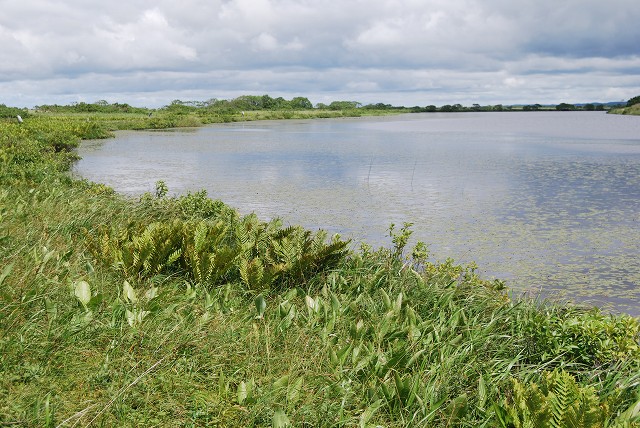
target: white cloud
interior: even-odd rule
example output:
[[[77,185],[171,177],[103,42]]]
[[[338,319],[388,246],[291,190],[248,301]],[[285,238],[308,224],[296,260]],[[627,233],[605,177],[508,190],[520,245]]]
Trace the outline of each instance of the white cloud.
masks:
[[[91,47],[99,46],[102,54],[96,57],[96,62],[107,68],[122,69],[162,67],[174,68],[176,61],[192,61],[197,59],[197,50],[186,44],[185,37],[182,30],[171,26],[161,11],[157,9],[143,10],[137,20],[125,23],[114,22],[111,18],[107,18],[94,27],[93,32],[94,37]]]
[[[278,47],[278,42],[276,38],[271,35],[267,33],[262,33],[252,40],[252,43],[255,49],[261,51],[275,51]]]
[[[179,1],[159,0],[150,5],[142,0],[114,3],[92,0],[24,0],[20,2],[3,2],[0,18],[0,103],[29,105],[85,98],[89,100],[114,97],[113,101],[167,103],[176,98],[221,97],[225,94],[260,93],[302,95],[320,101],[327,98],[414,105],[474,102],[483,103],[589,101],[627,98],[640,94],[640,25],[640,11],[635,0],[617,0],[614,4],[593,0],[515,2],[508,0],[186,0]]]

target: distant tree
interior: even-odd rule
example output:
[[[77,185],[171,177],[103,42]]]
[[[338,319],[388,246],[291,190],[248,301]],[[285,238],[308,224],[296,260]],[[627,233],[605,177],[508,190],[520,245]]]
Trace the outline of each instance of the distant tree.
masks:
[[[443,112],[450,112],[454,111],[453,108],[453,106],[447,104],[440,107],[440,111]]]
[[[375,104],[370,104],[366,105],[363,107],[364,109],[377,110],[384,110],[393,109],[393,107],[391,104],[377,103]]]
[[[331,110],[346,110],[355,109],[361,107],[361,103],[354,101],[334,101],[327,107]]]
[[[178,115],[187,114],[196,110],[198,108],[191,102],[187,101],[187,102],[177,99],[172,101],[169,105],[165,106],[160,109],[171,113],[178,114]]]
[[[277,104],[276,100],[265,94],[261,97],[259,105],[259,108],[267,110],[271,110],[276,108]]]
[[[273,100],[274,102],[274,107],[271,107],[280,110],[288,110],[292,108],[290,101],[287,100],[282,97],[278,97]]]
[[[4,104],[0,104],[0,118],[7,118],[16,119],[19,114],[22,118],[26,118],[28,115],[28,109],[23,109],[12,107],[8,107]]]
[[[425,110],[428,112],[435,112],[437,111],[437,107],[434,105],[429,105],[425,107]]]
[[[605,109],[603,104],[598,104],[597,106],[596,104],[595,110],[598,111],[604,111]]]
[[[572,104],[565,103],[561,103],[556,106],[556,110],[561,111],[569,111],[576,110],[576,106]]]
[[[635,97],[634,97],[628,100],[627,104],[625,105],[628,107],[630,107],[636,104],[639,104],[640,102],[640,95]]]
[[[586,111],[595,111],[595,105],[590,103],[583,105],[583,109]]]
[[[503,111],[504,109],[502,104],[498,104],[494,106],[493,105],[493,110],[496,111]]]
[[[313,105],[309,100],[308,98],[302,97],[295,97],[290,101],[289,105],[290,103],[291,108],[296,109],[304,110],[305,109],[313,109]]]
[[[262,96],[243,95],[234,99],[229,102],[230,107],[238,111],[251,110],[258,110],[262,109],[263,103]]]

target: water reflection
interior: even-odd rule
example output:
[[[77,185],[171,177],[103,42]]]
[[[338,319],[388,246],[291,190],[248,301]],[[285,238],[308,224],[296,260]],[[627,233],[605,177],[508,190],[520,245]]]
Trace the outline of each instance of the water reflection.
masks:
[[[153,190],[155,180],[165,179],[171,191],[178,193],[206,188],[211,196],[219,198],[246,213],[256,211],[263,219],[279,216],[289,223],[324,229],[378,245],[389,245],[386,229],[390,223],[414,222],[415,236],[429,243],[434,259],[452,257],[461,262],[476,261],[484,275],[505,278],[513,289],[535,293],[560,293],[561,297],[601,304],[604,300],[613,307],[640,315],[640,265],[635,257],[640,251],[639,226],[640,201],[640,118],[580,112],[536,113],[421,114],[392,117],[327,120],[254,122],[218,125],[185,132],[122,132],[115,140],[82,144],[77,171],[81,176],[113,186],[117,190],[131,195]]]

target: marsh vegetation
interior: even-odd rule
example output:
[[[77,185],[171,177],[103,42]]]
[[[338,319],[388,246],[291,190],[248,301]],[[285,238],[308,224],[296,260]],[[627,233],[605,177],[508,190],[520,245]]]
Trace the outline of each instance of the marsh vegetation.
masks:
[[[72,149],[84,138],[107,137],[111,130],[146,127],[154,118],[143,113],[55,114],[31,116],[22,123],[0,121],[0,424],[10,426],[432,426],[584,426],[636,426],[640,408],[639,320],[630,316],[605,314],[599,310],[510,297],[501,282],[480,278],[473,266],[432,260],[424,243],[410,244],[411,224],[389,228],[390,246],[375,248],[365,245],[352,249],[345,240],[244,215],[201,191],[174,197],[162,182],[140,198],[125,198],[104,185],[70,178],[69,169],[76,157]]]
[[[361,240],[378,247],[390,244],[386,231],[390,223],[414,222],[414,239],[425,240],[434,259],[441,260],[451,257],[461,263],[477,262],[479,275],[506,280],[509,288],[518,293],[526,292],[604,306],[609,310],[640,314],[640,266],[632,260],[640,251],[640,241],[636,239],[640,197],[640,122],[631,117],[613,116],[598,112],[552,112],[521,113],[493,112],[414,114],[322,120],[261,121],[215,124],[202,128],[185,130],[120,132],[115,139],[87,141],[77,149],[82,158],[74,167],[75,174],[113,187],[117,192],[136,197],[153,190],[156,180],[165,180],[174,196],[202,188],[244,213],[254,212],[263,220],[280,217],[287,224],[299,224],[311,230],[324,229],[352,239],[355,247]]]

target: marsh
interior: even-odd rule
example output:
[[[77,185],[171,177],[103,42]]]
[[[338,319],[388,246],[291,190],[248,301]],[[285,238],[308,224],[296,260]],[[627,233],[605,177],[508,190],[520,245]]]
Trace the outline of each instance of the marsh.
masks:
[[[313,229],[321,228],[353,239],[354,248],[361,240],[376,246],[390,244],[387,229],[391,223],[413,222],[413,238],[427,242],[432,259],[443,260],[448,256],[461,263],[476,262],[482,277],[504,279],[513,292],[575,300],[640,315],[640,171],[640,118],[593,112],[507,112],[499,113],[441,113],[362,118],[237,122],[186,130],[118,132],[115,139],[84,142],[78,150],[81,158],[74,171],[84,178],[107,184],[123,194],[136,195],[153,190],[156,180],[165,180],[172,195],[206,189],[210,197],[220,199],[244,213],[255,212],[263,219],[279,217],[285,222]]]

